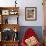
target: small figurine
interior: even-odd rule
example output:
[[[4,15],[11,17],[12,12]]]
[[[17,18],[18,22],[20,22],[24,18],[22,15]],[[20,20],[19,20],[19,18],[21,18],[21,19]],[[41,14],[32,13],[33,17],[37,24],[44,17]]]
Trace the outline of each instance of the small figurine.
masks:
[[[8,19],[5,19],[5,24],[8,24]]]
[[[15,8],[17,3],[16,1],[18,0],[15,0]]]

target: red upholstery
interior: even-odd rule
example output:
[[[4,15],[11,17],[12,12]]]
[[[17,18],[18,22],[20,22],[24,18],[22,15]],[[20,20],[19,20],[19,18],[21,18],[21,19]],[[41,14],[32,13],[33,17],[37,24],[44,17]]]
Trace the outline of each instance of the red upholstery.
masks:
[[[25,33],[24,37],[22,39],[21,45],[24,46],[26,46],[25,39],[29,39],[28,38],[33,36],[36,37],[37,36],[33,29],[31,28],[27,29],[27,31]],[[39,42],[34,46],[41,46]]]

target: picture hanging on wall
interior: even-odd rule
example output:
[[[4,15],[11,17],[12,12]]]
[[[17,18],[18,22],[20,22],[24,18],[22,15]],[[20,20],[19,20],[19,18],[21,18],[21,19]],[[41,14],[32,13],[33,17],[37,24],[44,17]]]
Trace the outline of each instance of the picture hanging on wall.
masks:
[[[26,7],[25,10],[25,20],[28,21],[33,21],[37,20],[37,8],[35,7]]]

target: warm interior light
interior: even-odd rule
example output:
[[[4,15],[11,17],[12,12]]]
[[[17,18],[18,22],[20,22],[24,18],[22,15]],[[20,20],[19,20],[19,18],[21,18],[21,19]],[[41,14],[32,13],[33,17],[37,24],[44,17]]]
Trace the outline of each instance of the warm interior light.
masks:
[[[16,28],[15,27],[14,32],[17,32]]]

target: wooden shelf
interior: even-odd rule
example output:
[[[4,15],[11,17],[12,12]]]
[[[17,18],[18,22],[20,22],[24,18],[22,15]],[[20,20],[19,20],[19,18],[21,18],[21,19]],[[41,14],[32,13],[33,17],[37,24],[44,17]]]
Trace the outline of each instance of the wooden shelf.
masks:
[[[18,16],[19,16],[19,7],[0,7],[0,21],[1,21],[1,24],[4,24],[7,21],[8,24],[8,18],[9,16],[13,16],[16,17],[17,16],[17,24],[18,24]],[[7,19],[4,18],[7,17]],[[3,23],[3,22],[5,22]]]
[[[17,42],[16,39],[15,39],[15,41],[12,40],[15,38],[15,33],[18,33],[19,30],[20,30],[20,27],[18,23],[18,17],[19,17],[19,7],[0,7],[0,21],[1,21],[1,24],[0,23],[1,41],[0,41],[0,46],[18,46],[18,43],[19,42],[18,39],[17,39]],[[2,33],[5,33],[3,32],[4,29],[11,29],[10,31],[14,31],[14,33],[12,35],[14,34],[14,36],[13,39],[10,39],[9,41],[6,40],[5,42],[5,39],[3,39],[3,37],[2,37]],[[17,18],[15,20],[17,20],[17,23],[16,24],[10,24],[8,23],[8,18],[6,17],[13,16],[16,17],[17,16]],[[17,38],[18,38],[17,34],[16,35]],[[9,35],[7,34],[7,36]],[[9,37],[12,38],[12,37]],[[5,19],[6,18],[6,19]],[[4,35],[4,34],[3,34]],[[10,35],[11,36],[11,35]],[[8,38],[9,39],[9,38]]]
[[[9,15],[7,16],[11,15],[17,15],[18,17],[19,13],[19,7],[0,7],[0,14],[2,15],[6,15],[6,16]],[[2,14],[2,12],[5,12],[5,14]],[[7,11],[7,14],[6,13]],[[12,13],[13,13],[14,14],[12,14]]]
[[[6,46],[18,46],[18,41],[6,41],[4,42],[5,41],[1,42],[1,45]]]
[[[14,25],[16,24],[0,24],[1,31],[6,28],[9,28],[13,30],[13,32],[15,28],[17,31],[18,32],[20,28],[19,24]]]
[[[16,41],[9,40],[11,41],[3,41],[4,42],[6,43],[11,42],[9,43],[15,42],[19,42],[19,40],[14,40]],[[2,42],[2,41],[1,41],[1,42]]]

